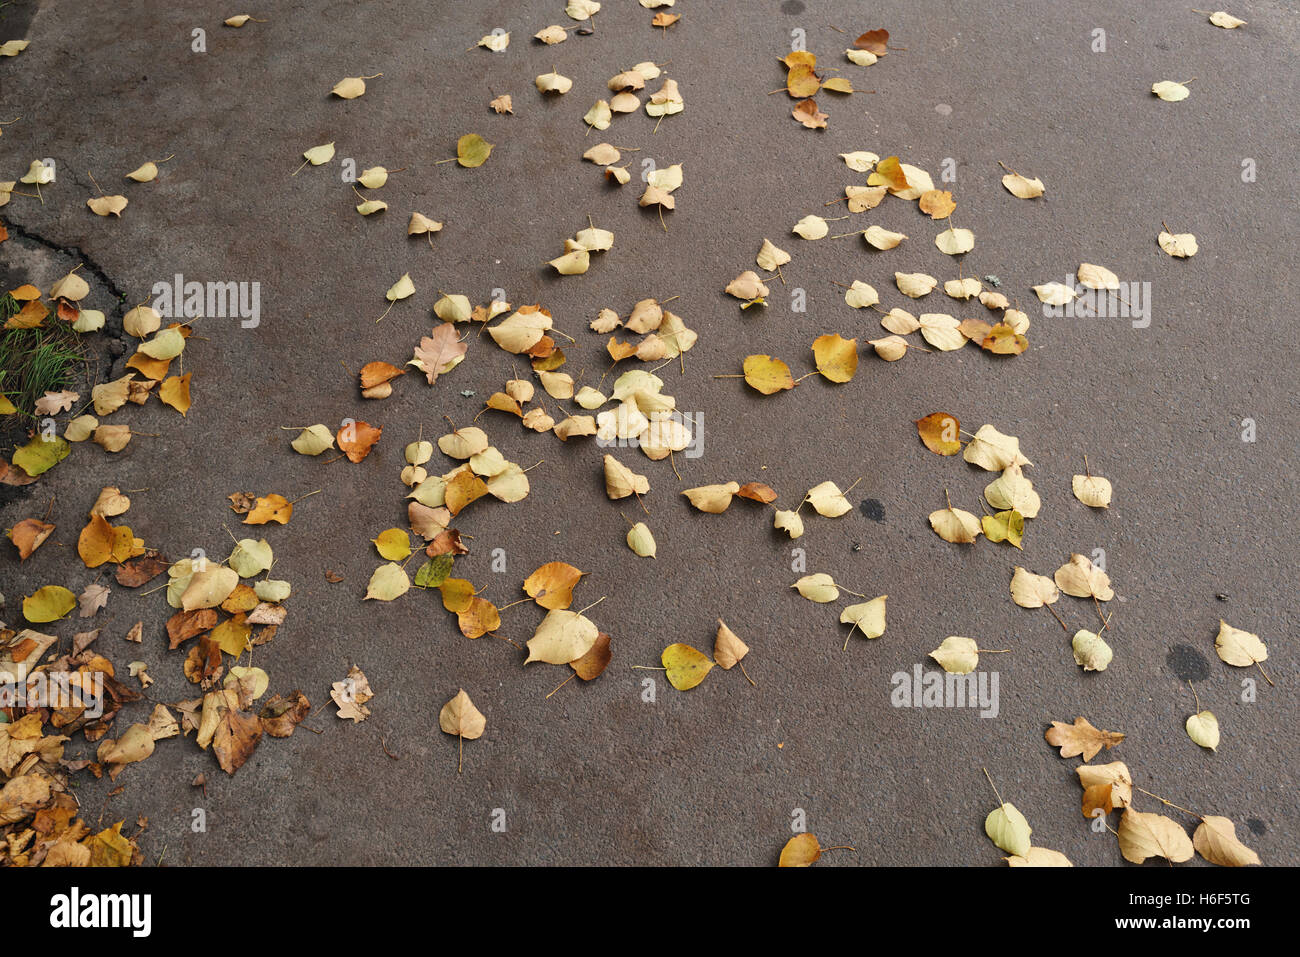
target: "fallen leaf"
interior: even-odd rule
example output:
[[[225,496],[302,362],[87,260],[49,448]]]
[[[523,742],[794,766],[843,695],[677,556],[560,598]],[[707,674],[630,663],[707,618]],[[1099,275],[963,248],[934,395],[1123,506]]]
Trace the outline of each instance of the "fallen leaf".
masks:
[[[680,643],[674,643],[665,648],[661,656],[668,680],[679,691],[689,690],[699,685],[714,666],[714,662],[701,652],[691,646]]]
[[[1171,819],[1157,814],[1139,812],[1130,807],[1125,809],[1118,830],[1118,839],[1122,856],[1131,863],[1140,864],[1150,857],[1160,857],[1174,863],[1186,862],[1193,856],[1194,848],[1184,829]]]
[[[1242,844],[1236,837],[1234,824],[1229,818],[1218,816],[1204,816],[1193,835],[1193,846],[1205,859],[1217,865],[1233,867],[1257,865],[1261,863],[1259,856],[1251,849]]]
[[[1089,761],[1104,747],[1109,750],[1125,739],[1124,733],[1099,730],[1081,716],[1076,718],[1072,725],[1057,721],[1053,721],[1050,728],[1045,732],[1045,738],[1049,744],[1060,749],[1060,757],[1067,758],[1082,755],[1085,762]]]

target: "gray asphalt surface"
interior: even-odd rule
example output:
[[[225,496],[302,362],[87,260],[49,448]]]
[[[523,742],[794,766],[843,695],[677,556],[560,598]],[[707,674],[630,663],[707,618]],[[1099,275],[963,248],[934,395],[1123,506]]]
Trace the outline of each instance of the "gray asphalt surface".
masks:
[[[354,727],[324,708],[289,740],[267,740],[232,779],[189,739],[169,741],[115,782],[83,780],[77,794],[93,820],[150,818],[141,847],[167,864],[773,864],[799,808],[824,844],[855,844],[824,864],[991,865],[1000,861],[981,824],[995,802],[981,767],[1034,826],[1034,842],[1088,865],[1122,864],[1114,838],[1089,832],[1073,767],[1042,740],[1047,723],[1081,716],[1129,737],[1099,760],[1125,760],[1140,785],[1190,809],[1229,816],[1267,864],[1296,864],[1296,419],[1294,355],[1297,16],[1292,3],[1235,3],[1248,27],[1223,32],[1181,3],[809,3],[677,4],[685,18],[665,35],[632,0],[607,0],[592,34],[543,48],[530,35],[565,18],[560,0],[507,3],[279,3],[246,11],[270,21],[228,30],[208,3],[16,3],[3,10],[0,33],[33,41],[20,57],[0,61],[0,90],[4,179],[48,155],[61,170],[43,205],[17,196],[0,214],[15,235],[0,250],[13,281],[48,283],[76,262],[23,235],[84,253],[132,303],[168,278],[262,283],[261,326],[207,318],[184,354],[195,402],[186,420],[154,401],[114,416],[147,434],[113,457],[88,444],[0,511],[3,528],[54,505],[55,537],[21,567],[4,546],[5,620],[36,586],[95,581],[75,556],[76,535],[102,484],[140,490],[123,522],[174,558],[198,548],[223,556],[240,527],[225,498],[234,491],[305,495],[288,526],[262,528],[294,590],[287,624],[254,657],[280,693],[301,687],[317,709],[354,662],[376,689],[370,720]],[[670,463],[620,456],[648,476],[657,561],[637,559],[622,542],[636,505],[606,501],[595,443],[535,435],[497,412],[478,419],[507,457],[535,467],[524,503],[472,505],[457,525],[475,538],[456,568],[502,605],[541,562],[563,559],[587,571],[576,600],[613,639],[614,661],[601,679],[546,697],[569,669],[529,664],[505,641],[464,639],[433,594],[362,604],[378,531],[405,523],[402,446],[470,420],[519,363],[483,339],[433,388],[408,375],[386,401],[361,400],[352,373],[372,359],[403,363],[430,326],[437,288],[484,302],[498,286],[515,306],[540,301],[572,337],[566,369],[593,383],[609,364],[588,320],[646,297],[681,297],[672,306],[701,337],[684,364],[660,370],[680,409],[705,413],[703,456]],[[748,353],[776,353],[802,375],[816,335],[881,336],[874,314],[848,309],[835,282],[868,281],[888,306],[986,317],[941,295],[910,304],[891,285],[895,269],[955,279],[959,265],[932,246],[938,227],[898,200],[831,227],[840,233],[878,223],[912,239],[882,254],[853,239],[805,243],[789,227],[861,180],[836,155],[857,148],[900,157],[935,174],[955,159],[957,223],[976,232],[961,275],[995,275],[1033,319],[1026,355],[1003,361],[972,348],[884,363],[867,354],[851,384],[807,380],[792,392],[765,398],[730,378]],[[939,409],[1019,436],[1044,506],[1019,552],[983,541],[968,549],[940,542],[925,520],[944,498],[973,511],[990,474],[923,449],[911,422]],[[1110,670],[1086,675],[1072,663],[1068,638],[1046,612],[1016,608],[1006,590],[1014,564],[1042,573],[1103,547],[1114,588]],[[1000,675],[1000,715],[891,707],[891,681],[953,633],[1014,652],[981,661]],[[791,544],[748,502],[716,517],[691,511],[678,490],[710,482],[764,480],[791,506],[817,482],[858,480],[852,502],[878,501],[884,516],[808,517],[806,536]],[[166,602],[113,587],[98,647],[115,661],[148,660],[155,702],[194,695],[165,639]],[[1151,285],[1152,323],[1044,318],[1030,286],[1068,276],[1084,260]],[[613,74],[649,58],[679,81],[687,109],[659,126],[640,112],[586,137],[581,117]],[[749,674],[717,670],[697,689],[642,702],[642,681],[671,641],[710,650],[719,615],[750,644]],[[686,171],[667,229],[579,156],[601,139]],[[792,121],[779,64],[797,28],[820,58],[876,94],[818,97],[830,129],[810,132]],[[849,590],[890,596],[886,636],[844,644],[837,605],[812,605],[793,592],[792,546]],[[348,417],[383,425],[383,440],[360,466],[296,456],[282,428]],[[336,163],[291,176],[304,149],[330,140],[359,166],[407,167],[379,192],[389,211],[363,219]],[[742,312],[720,290],[747,267],[765,236],[795,254],[767,309]],[[1213,655],[1220,617],[1266,640],[1273,685],[1242,704],[1240,672]],[[617,239],[585,276],[558,278],[543,265],[590,216]],[[455,741],[437,731],[437,710],[462,687],[488,718],[457,776]],[[1178,672],[1200,672],[1196,693],[1224,726],[1217,754],[1196,747],[1182,730],[1194,703]],[[1109,512],[1087,510],[1069,492],[1083,457],[1117,489]],[[899,49],[866,70],[842,60],[853,35],[884,26]],[[434,166],[470,131],[497,145],[485,167]],[[1021,202],[1001,188],[999,160],[1047,184],[1044,200]],[[1178,262],[1156,247],[1162,220],[1199,237],[1200,255]],[[120,222],[89,214],[90,176],[131,200]],[[523,643],[543,614],[524,604],[505,611],[501,635]],[[363,98],[343,103],[327,94],[339,78],[383,72]],[[388,286],[407,271],[420,291],[376,324]],[[430,246],[404,234],[411,209],[448,223]],[[576,81],[569,95],[543,101],[531,79],[554,68]],[[1196,78],[1186,102],[1165,104],[1147,92],[1155,80]],[[1064,596],[1057,607],[1073,629],[1098,625],[1092,606]],[[174,152],[155,184],[129,184],[125,172]],[[466,49],[496,26],[513,32],[505,54]],[[487,101],[508,91],[516,115],[496,116]],[[138,618],[147,626],[143,647],[121,640]],[[791,312],[793,287],[807,290],[808,312]],[[208,831],[191,832],[192,808],[206,808]],[[507,573],[490,571],[491,549],[505,549]],[[191,52],[193,28],[205,28],[207,53]],[[115,306],[99,281],[88,306]],[[1107,52],[1091,52],[1094,28],[1106,30]],[[1242,159],[1255,160],[1257,181],[1241,181]]]

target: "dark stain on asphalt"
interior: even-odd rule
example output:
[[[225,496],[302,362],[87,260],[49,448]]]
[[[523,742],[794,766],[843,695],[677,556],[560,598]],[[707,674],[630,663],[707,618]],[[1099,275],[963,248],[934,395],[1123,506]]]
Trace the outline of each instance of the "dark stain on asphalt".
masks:
[[[860,509],[865,516],[871,520],[877,522],[883,522],[885,514],[883,503],[876,499],[872,498],[861,501]]]
[[[1260,819],[1252,817],[1247,819],[1245,823],[1255,836],[1261,836],[1265,834],[1267,830],[1266,824]]]
[[[786,0],[781,6],[781,12],[787,15],[797,15],[803,13],[805,9],[805,5],[799,0]]]
[[[1205,680],[1209,675],[1209,664],[1207,659],[1198,651],[1190,645],[1180,644],[1172,647],[1167,656],[1166,662],[1171,671],[1182,681],[1195,682]]]

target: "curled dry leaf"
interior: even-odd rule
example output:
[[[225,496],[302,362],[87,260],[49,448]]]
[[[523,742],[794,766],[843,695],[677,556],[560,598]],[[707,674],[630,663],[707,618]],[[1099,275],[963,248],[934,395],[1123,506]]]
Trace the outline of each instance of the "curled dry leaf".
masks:
[[[1019,199],[1031,199],[1040,197],[1044,194],[1045,188],[1041,180],[1037,178],[1030,179],[1017,173],[1008,173],[1002,177],[1002,183],[1007,190]]]
[[[1158,236],[1158,243],[1161,249],[1174,258],[1189,258],[1195,255],[1199,249],[1196,237],[1190,233],[1174,234],[1163,230]]]
[[[1085,671],[1105,671],[1113,657],[1113,652],[1109,645],[1097,634],[1086,630],[1078,630],[1072,638],[1072,648],[1075,661]]]
[[[722,620],[718,618],[718,627],[715,641],[714,654],[714,659],[717,665],[725,670],[729,670],[741,661],[747,654],[750,649]]]
[[[707,513],[718,514],[725,512],[731,503],[733,497],[740,489],[739,484],[733,481],[722,484],[716,484],[688,489],[682,492],[696,509]]]
[[[1013,856],[1026,857],[1031,849],[1030,840],[1032,829],[1023,815],[1011,803],[1004,803],[990,812],[985,821],[985,832],[995,845]]]

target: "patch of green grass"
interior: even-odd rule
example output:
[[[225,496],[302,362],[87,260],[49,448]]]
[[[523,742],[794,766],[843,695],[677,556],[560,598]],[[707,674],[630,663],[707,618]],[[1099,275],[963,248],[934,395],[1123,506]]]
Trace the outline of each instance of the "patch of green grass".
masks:
[[[66,323],[59,323],[28,329],[0,330],[0,389],[21,412],[33,417],[35,401],[49,391],[57,391],[66,387],[75,380],[77,368],[86,358],[77,333]],[[18,311],[18,304],[6,294],[0,301],[0,324]]]

